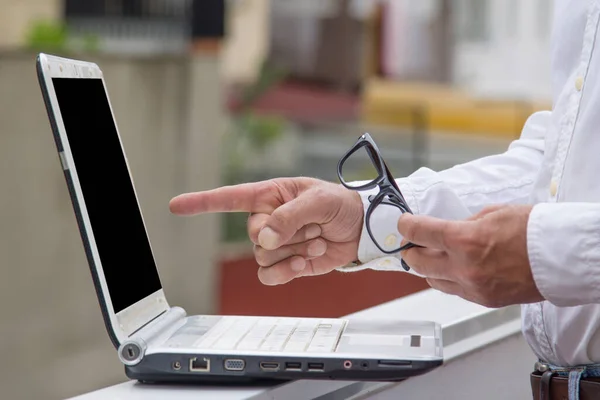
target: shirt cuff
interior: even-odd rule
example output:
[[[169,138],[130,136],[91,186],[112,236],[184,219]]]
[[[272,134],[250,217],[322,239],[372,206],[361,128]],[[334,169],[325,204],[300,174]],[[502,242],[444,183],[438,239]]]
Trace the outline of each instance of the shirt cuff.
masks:
[[[366,269],[370,269],[382,271],[399,271],[406,272],[402,266],[400,254],[386,254],[379,249],[370,237],[366,227],[366,218],[363,218],[363,224],[358,251],[358,263],[337,269],[343,272],[354,272]],[[371,223],[372,233],[380,244],[386,248],[392,249],[399,247],[402,241],[402,236],[398,231],[397,225],[402,212],[395,207],[390,207],[380,206],[374,212],[371,217]],[[414,191],[406,179],[398,179],[396,181],[406,201],[413,212],[418,213],[418,206]],[[359,192],[363,205],[363,211],[365,216],[370,203],[369,197],[378,194],[378,188],[371,190]],[[419,276],[422,276],[410,269],[409,273]]]
[[[541,203],[533,207],[528,223],[527,241],[528,253],[534,281],[543,297],[555,306],[564,307],[596,303],[600,303],[600,204],[574,203]]]

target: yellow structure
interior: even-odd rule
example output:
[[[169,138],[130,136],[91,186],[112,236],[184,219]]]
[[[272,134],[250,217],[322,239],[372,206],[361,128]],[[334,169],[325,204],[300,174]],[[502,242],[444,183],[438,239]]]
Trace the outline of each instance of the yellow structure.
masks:
[[[375,78],[366,80],[363,93],[362,119],[366,124],[410,127],[414,122],[414,111],[417,110],[422,113],[428,130],[439,132],[453,132],[514,138],[518,137],[525,122],[529,115],[537,110],[550,109],[550,104],[503,100],[492,100],[476,98],[465,92],[443,85],[416,83],[401,83]]]

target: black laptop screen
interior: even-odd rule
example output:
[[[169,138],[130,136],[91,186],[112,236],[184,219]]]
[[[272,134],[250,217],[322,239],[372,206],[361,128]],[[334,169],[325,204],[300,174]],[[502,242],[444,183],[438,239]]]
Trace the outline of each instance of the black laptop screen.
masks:
[[[54,78],[53,82],[83,195],[115,313],[125,309],[160,289],[161,285],[149,242],[112,115],[102,80],[97,79]]]

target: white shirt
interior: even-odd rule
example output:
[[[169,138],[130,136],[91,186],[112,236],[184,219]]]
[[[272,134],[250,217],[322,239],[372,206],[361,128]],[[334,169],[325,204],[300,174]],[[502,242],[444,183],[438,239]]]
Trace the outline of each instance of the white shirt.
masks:
[[[552,111],[536,112],[527,120],[520,138],[512,143],[505,153],[480,159],[439,172],[423,168],[406,178],[397,181],[414,214],[424,214],[447,219],[463,219],[490,204],[535,204],[527,228],[528,253],[535,283],[546,301],[522,306],[523,333],[535,354],[544,361],[563,366],[593,363],[600,363],[600,38],[598,34],[600,18],[600,0],[555,0],[555,16],[552,41],[552,78],[553,100]],[[401,270],[398,257],[387,257],[377,249],[364,228],[359,247],[359,260],[364,264],[353,269]],[[397,227],[398,214],[380,213],[373,225],[378,242],[397,247],[401,240]],[[366,210],[370,192],[362,194]]]

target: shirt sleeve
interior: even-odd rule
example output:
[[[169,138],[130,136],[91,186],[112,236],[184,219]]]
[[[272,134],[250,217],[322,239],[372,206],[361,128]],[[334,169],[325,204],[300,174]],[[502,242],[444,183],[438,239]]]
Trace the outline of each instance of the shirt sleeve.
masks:
[[[416,214],[421,214],[447,219],[464,219],[488,205],[495,204],[522,204],[528,201],[532,188],[541,168],[545,145],[544,139],[551,115],[551,111],[541,111],[531,115],[524,126],[520,138],[512,142],[505,153],[482,158],[438,172],[425,168],[421,168],[408,177],[397,180],[398,185],[412,211]],[[389,270],[402,270],[399,254],[387,255],[379,250],[370,237],[364,221],[358,250],[359,264],[338,269],[345,272],[356,271],[364,269]],[[401,212],[391,208],[379,211],[379,207],[371,219],[371,229],[379,244],[387,246],[391,249],[400,244],[402,238],[397,229],[397,223]],[[377,189],[361,192],[365,213],[369,205],[369,195],[376,194]]]
[[[600,303],[600,233],[600,204],[594,203],[542,203],[535,205],[529,217],[527,238],[529,258],[534,279],[539,291],[546,300],[558,307],[565,307]]]

